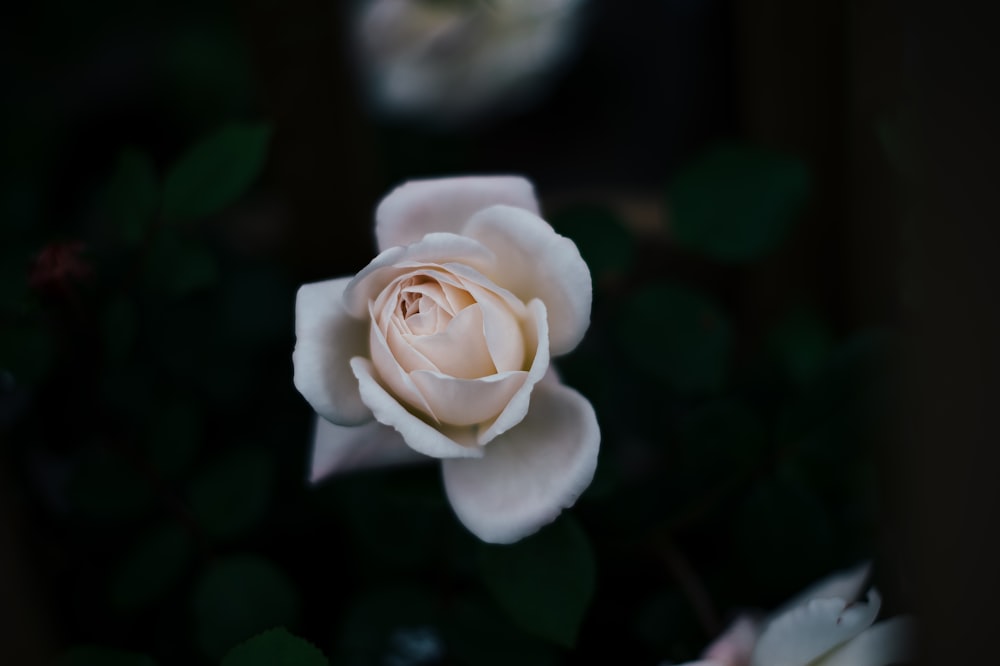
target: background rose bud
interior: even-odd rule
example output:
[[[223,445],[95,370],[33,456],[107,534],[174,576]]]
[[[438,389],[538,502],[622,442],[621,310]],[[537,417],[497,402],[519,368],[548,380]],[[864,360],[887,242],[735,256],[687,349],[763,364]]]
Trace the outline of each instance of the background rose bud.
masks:
[[[444,485],[455,513],[472,532],[487,542],[512,542],[535,531],[573,503],[594,475],[600,435],[592,407],[580,394],[560,384],[549,368],[550,357],[572,351],[588,328],[592,295],[590,274],[575,245],[541,220],[531,184],[519,177],[476,177],[412,182],[399,187],[383,201],[376,212],[376,233],[380,254],[356,276],[301,286],[296,306],[295,386],[328,423],[317,427],[312,477],[315,482],[331,471],[408,457],[407,450],[443,460]]]

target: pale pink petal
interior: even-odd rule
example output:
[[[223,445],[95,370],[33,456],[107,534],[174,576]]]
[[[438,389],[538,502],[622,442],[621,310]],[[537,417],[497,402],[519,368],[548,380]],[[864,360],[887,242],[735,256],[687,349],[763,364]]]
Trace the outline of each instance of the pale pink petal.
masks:
[[[471,428],[435,428],[408,411],[374,379],[372,363],[367,359],[356,356],[351,362],[351,367],[358,381],[362,399],[371,410],[376,420],[395,429],[409,446],[420,453],[437,458],[483,458],[483,449],[475,444],[474,434]]]
[[[444,330],[436,334],[420,336],[403,334],[403,339],[422,355],[439,368],[442,373],[465,379],[472,379],[496,373],[483,331],[483,314],[479,305],[472,305],[461,311],[447,326]]]
[[[702,657],[727,666],[745,666],[750,663],[750,658],[759,634],[760,622],[752,617],[744,615],[738,618],[703,652]]]
[[[293,354],[294,384],[317,413],[330,421],[344,425],[357,425],[371,420],[372,415],[361,399],[357,381],[349,365],[351,357],[368,352],[368,319],[360,320],[351,316],[344,307],[343,293],[351,278],[341,278],[322,282],[303,285],[297,292],[295,321],[296,343]]]
[[[412,244],[432,232],[458,233],[469,218],[478,211],[496,204],[503,204],[525,209],[537,214],[538,206],[532,184],[524,178],[515,176],[490,176],[411,181],[398,187],[382,200],[376,211],[376,239],[380,251],[395,246]]]
[[[872,625],[879,610],[881,601],[876,589],[868,592],[868,602],[850,603],[836,598],[816,599],[778,616],[767,624],[756,645],[751,662],[753,666],[801,666],[810,662],[837,646],[849,641]]]
[[[523,383],[497,418],[478,434],[477,439],[478,444],[485,445],[520,423],[528,412],[533,388],[544,377],[550,366],[548,321],[545,306],[540,300],[534,300],[528,306],[530,320],[525,332],[531,336],[526,341],[527,348],[536,350],[530,367]]]
[[[470,426],[494,420],[501,413],[526,380],[528,373],[523,371],[515,371],[492,375],[477,379],[463,379],[439,373],[423,371],[417,371],[410,374],[414,383],[425,397],[436,418],[447,424],[461,426]]]
[[[333,424],[317,416],[314,432],[311,465],[309,481],[315,483],[330,475],[362,469],[434,460],[409,448],[396,431],[373,420],[363,425],[350,427]]]
[[[907,617],[897,617],[877,623],[849,642],[838,648],[817,662],[814,666],[888,666],[892,664],[908,663],[916,658],[915,643],[915,627],[912,619]]]
[[[436,418],[420,390],[413,382],[408,371],[402,367],[400,360],[409,362],[415,359],[405,355],[397,356],[393,352],[386,337],[378,326],[371,325],[369,339],[370,357],[373,367],[373,373],[380,383],[393,393],[394,397],[410,407],[421,411],[432,418]]]
[[[591,481],[596,467],[600,433],[593,409],[585,398],[570,388],[545,384],[537,387],[532,397],[531,410],[517,427],[496,438],[485,450],[486,456],[478,460],[449,459],[442,462],[445,488],[451,504],[460,521],[474,534],[484,541],[494,543],[511,543],[529,535],[555,519],[563,509],[571,506]]]
[[[356,275],[345,290],[344,299],[347,309],[358,318],[365,316],[369,301],[375,300],[394,279],[402,275],[418,274],[418,268],[425,267],[433,271],[438,265],[451,262],[470,263],[474,265],[491,264],[495,261],[495,254],[476,240],[448,233],[432,233],[417,240],[405,247],[391,247],[384,250]]]
[[[544,302],[549,313],[552,355],[570,352],[580,341],[589,325],[592,297],[592,287],[589,269],[572,241],[555,233],[551,226],[535,214],[523,209],[506,206],[495,206],[475,214],[462,230],[463,235],[479,240],[496,254],[496,260],[491,268],[474,264],[488,277],[512,292],[524,302],[537,298]]]

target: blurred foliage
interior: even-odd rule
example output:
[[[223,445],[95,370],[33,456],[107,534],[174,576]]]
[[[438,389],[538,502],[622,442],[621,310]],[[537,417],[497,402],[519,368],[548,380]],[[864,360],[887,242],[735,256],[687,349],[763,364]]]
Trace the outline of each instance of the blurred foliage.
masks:
[[[708,145],[662,185],[670,228],[652,236],[603,201],[566,205],[550,221],[577,244],[595,280],[591,331],[558,371],[594,403],[604,436],[597,475],[574,509],[535,535],[509,547],[480,544],[458,524],[444,495],[437,466],[357,472],[310,489],[305,482],[312,414],[291,382],[294,296],[301,269],[278,250],[247,251],[251,217],[271,215],[261,201],[286,199],[271,143],[299,121],[261,122],[251,52],[228,9],[215,3],[152,7],[141,21],[114,2],[93,9],[92,30],[62,28],[47,37],[53,58],[42,65],[50,88],[9,71],[10,89],[25,103],[4,109],[1,126],[7,149],[0,160],[0,431],[3,460],[26,530],[62,665],[147,666],[153,664],[467,666],[650,663],[694,658],[710,637],[659,545],[669,539],[722,615],[734,608],[773,606],[831,570],[872,556],[879,515],[875,447],[886,410],[885,361],[893,351],[892,333],[848,326],[814,293],[765,314],[748,305],[743,280],[785,243],[814,188],[804,160],[742,143]],[[483,170],[477,134],[442,134],[375,122],[365,130],[386,184],[406,178]],[[40,254],[54,245],[73,247],[76,271],[39,273]],[[534,144],[519,163],[492,156],[489,169],[530,173]],[[93,88],[68,88],[67,62],[79,62]],[[895,155],[895,133],[887,125],[882,139]],[[24,21],[42,21],[41,11],[26,7]],[[109,63],[135,68],[104,77]]]

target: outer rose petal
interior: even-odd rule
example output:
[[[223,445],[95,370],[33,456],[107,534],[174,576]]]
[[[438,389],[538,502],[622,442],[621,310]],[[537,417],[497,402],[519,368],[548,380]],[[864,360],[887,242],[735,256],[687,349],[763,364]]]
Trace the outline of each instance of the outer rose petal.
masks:
[[[750,663],[750,658],[760,630],[760,623],[754,618],[744,615],[735,620],[703,653],[702,657],[724,666],[744,666]]]
[[[313,484],[332,474],[368,468],[432,460],[408,447],[396,431],[375,421],[360,426],[348,427],[333,424],[317,416],[314,433],[311,466],[309,479]]]
[[[583,396],[568,387],[543,382],[536,386],[528,414],[517,427],[498,437],[484,449],[485,457],[479,460],[448,459],[443,461],[443,474],[446,491],[453,509],[462,523],[474,534],[484,541],[494,543],[510,543],[529,535],[556,518],[563,509],[571,506],[591,481],[596,467],[600,435],[594,410]]]
[[[458,233],[469,218],[478,211],[496,204],[505,204],[538,213],[538,205],[532,184],[524,178],[515,176],[490,176],[411,181],[398,187],[382,200],[376,211],[376,236],[379,252],[397,245],[406,245],[419,241],[426,233],[437,232]]]
[[[914,643],[914,629],[912,619],[905,617],[896,617],[878,623],[868,629],[851,641],[817,662],[816,666],[887,666],[891,664],[910,662],[915,656]]]
[[[778,616],[766,626],[755,647],[751,662],[752,666],[804,666],[835,647],[852,639],[870,626],[879,612],[881,600],[876,590],[871,589],[868,594],[868,602],[852,604],[836,598],[814,599],[804,606],[798,607]]]
[[[462,234],[481,242],[496,254],[496,261],[491,268],[476,266],[496,283],[509,290],[525,302],[538,298],[544,302],[549,313],[551,353],[555,356],[571,351],[581,340],[589,325],[592,300],[592,284],[589,270],[573,241],[555,233],[551,226],[533,212],[508,206],[493,206],[474,215],[462,230]]]
[[[340,278],[332,280],[304,285],[298,290],[295,315],[296,345],[293,354],[294,384],[316,412],[328,420],[343,425],[357,425],[372,420],[371,412],[361,399],[357,381],[349,365],[352,356],[368,353],[368,321],[354,318],[346,311],[343,301],[343,293],[351,278]]]
[[[850,602],[859,599],[864,591],[871,569],[871,562],[864,562],[851,569],[836,572],[814,584],[774,611],[771,616],[776,617],[794,608],[805,605],[813,599],[825,599],[836,598]]]
[[[395,429],[409,446],[420,453],[437,458],[483,458],[483,448],[476,446],[472,429],[449,428],[446,435],[443,428],[431,426],[412,414],[405,408],[373,378],[373,366],[370,360],[360,357],[354,357],[349,364],[358,380],[362,399],[367,404],[378,421]]]

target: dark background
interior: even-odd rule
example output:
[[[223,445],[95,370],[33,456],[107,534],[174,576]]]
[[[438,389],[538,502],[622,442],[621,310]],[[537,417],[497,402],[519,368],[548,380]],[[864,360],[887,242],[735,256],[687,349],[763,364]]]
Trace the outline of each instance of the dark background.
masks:
[[[996,11],[930,3],[679,0],[591,3],[579,48],[534,107],[447,131],[380,119],[365,105],[345,41],[346,15],[329,1],[40,4],[11,8],[1,23],[3,281],[8,292],[25,287],[34,256],[52,242],[84,240],[93,276],[60,295],[33,293],[31,314],[4,311],[7,330],[43,330],[55,340],[34,383],[6,374],[0,420],[0,662],[42,664],[74,645],[95,644],[149,654],[160,663],[218,663],[220,637],[239,635],[242,608],[212,606],[203,590],[220,564],[246,558],[282,581],[256,598],[275,618],[320,647],[336,663],[424,663],[400,647],[398,629],[430,626],[446,647],[442,663],[483,663],[482,650],[507,644],[516,663],[650,663],[693,658],[739,607],[770,608],[828,572],[872,557],[888,613],[915,613],[926,663],[977,661],[990,652],[996,568],[998,337],[996,286]],[[574,649],[563,650],[520,631],[493,604],[474,566],[478,546],[450,515],[434,469],[365,473],[310,489],[304,486],[311,412],[291,386],[292,304],[297,283],[356,272],[373,256],[372,209],[393,185],[415,176],[504,172],[527,174],[554,216],[587,205],[613,211],[634,242],[628,268],[597,280],[593,329],[586,344],[562,366],[567,380],[595,402],[604,435],[599,476],[573,513],[590,539],[597,564],[597,588]],[[199,292],[164,303],[153,287],[130,283],[120,256],[103,237],[99,198],[123,146],[140,146],[162,172],[198,139],[229,121],[266,121],[274,130],[264,173],[248,196],[189,233],[217,256],[217,278]],[[795,226],[776,250],[747,265],[711,261],[674,244],[667,192],[683,168],[720,141],[750,144],[796,157],[810,170],[810,196]],[[664,278],[699,287],[721,304],[736,330],[730,379],[717,396],[685,396],[630,367],[616,328],[620,304]],[[698,460],[692,420],[735,401],[750,407],[764,435],[744,469]],[[800,309],[815,315],[832,350],[810,382],[796,383],[768,364],[774,327]],[[121,578],[136,544],[160,525],[180,539],[182,556],[152,566],[168,581],[152,592]],[[104,309],[122,293],[137,306],[135,341],[122,364],[108,361]],[[240,526],[212,516],[214,493],[232,478],[258,480],[257,506]],[[819,435],[782,442],[782,410],[801,401],[820,404]],[[167,474],[145,457],[157,436],[180,461]],[[6,336],[5,358],[31,355],[18,336]],[[87,477],[80,469],[106,469],[109,459],[121,475]],[[461,623],[471,618],[496,630],[480,636]],[[877,384],[877,403],[854,403]],[[743,443],[744,430],[717,437]],[[722,447],[731,460],[747,453]]]

